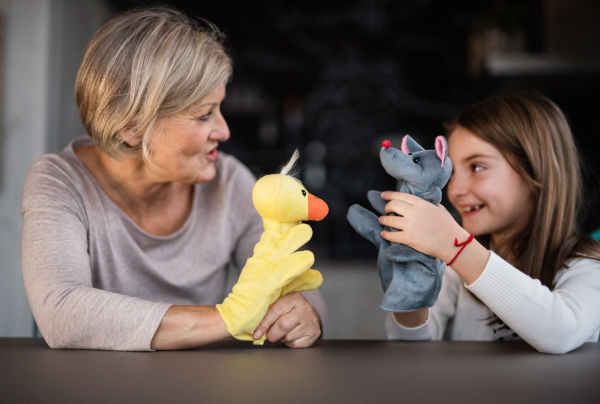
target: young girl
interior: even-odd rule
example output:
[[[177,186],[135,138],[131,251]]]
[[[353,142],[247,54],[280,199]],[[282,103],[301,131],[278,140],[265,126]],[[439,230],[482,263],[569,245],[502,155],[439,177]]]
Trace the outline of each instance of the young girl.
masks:
[[[382,197],[387,200],[386,213],[394,212],[400,216],[382,216],[379,223],[403,230],[399,232],[382,232],[382,236],[391,241],[406,244],[422,252],[452,264],[446,268],[439,297],[436,306],[407,313],[389,313],[386,322],[387,338],[407,340],[449,339],[456,340],[501,340],[522,338],[541,352],[560,353],[571,351],[587,341],[598,341],[600,324],[600,244],[576,231],[576,217],[582,189],[578,155],[571,132],[563,114],[553,102],[540,95],[524,95],[490,99],[470,106],[448,128],[449,155],[453,164],[453,173],[447,188],[449,200],[462,216],[462,228],[442,205],[435,206],[415,196],[396,192],[383,192]]]

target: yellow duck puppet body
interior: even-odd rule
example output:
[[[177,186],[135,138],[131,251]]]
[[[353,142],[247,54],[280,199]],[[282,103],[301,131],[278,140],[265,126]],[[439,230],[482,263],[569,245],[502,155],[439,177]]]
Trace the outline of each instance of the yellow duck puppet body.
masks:
[[[258,345],[263,345],[266,335],[255,341],[252,335],[264,317],[270,305],[280,297],[292,292],[317,289],[323,281],[320,272],[309,268],[314,264],[314,254],[309,251],[295,251],[310,240],[312,233],[311,227],[302,221],[323,219],[328,214],[328,208],[325,202],[307,192],[301,182],[287,174],[293,166],[298,156],[297,150],[288,164],[277,174],[268,175],[258,180],[254,187],[252,196],[254,206],[263,219],[264,231],[259,241],[255,246],[253,256],[248,259],[232,291],[222,304],[216,306],[222,317],[230,334],[238,339],[252,341]]]

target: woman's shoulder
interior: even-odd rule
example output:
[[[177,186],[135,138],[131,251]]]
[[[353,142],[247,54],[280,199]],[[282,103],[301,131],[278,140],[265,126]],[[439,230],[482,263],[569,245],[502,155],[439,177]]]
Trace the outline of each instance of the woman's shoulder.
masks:
[[[44,154],[36,158],[30,167],[28,175],[36,175],[42,173],[52,175],[74,175],[79,176],[83,165],[74,152],[74,148],[83,146],[93,144],[93,140],[91,138],[79,137],[72,140],[67,147],[60,152]]]
[[[29,198],[42,194],[56,198],[64,194],[80,193],[85,172],[85,167],[74,153],[74,146],[87,144],[88,140],[82,137],[74,139],[63,151],[56,153],[52,153],[41,155],[34,161],[30,167],[25,180],[23,188],[23,203]]]

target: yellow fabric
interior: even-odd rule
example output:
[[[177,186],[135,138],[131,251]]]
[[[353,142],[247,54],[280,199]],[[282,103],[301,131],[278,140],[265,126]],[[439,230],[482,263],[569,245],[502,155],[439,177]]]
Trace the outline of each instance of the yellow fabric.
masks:
[[[256,210],[262,215],[265,230],[254,249],[254,255],[248,260],[230,294],[221,304],[216,306],[224,321],[230,334],[239,340],[249,340],[261,346],[267,337],[256,340],[251,336],[264,317],[270,305],[280,297],[291,292],[316,289],[322,284],[322,277],[319,272],[310,268],[314,262],[314,254],[309,251],[295,251],[311,240],[312,228],[299,220],[307,220],[308,214],[307,199],[302,193],[303,185],[292,177],[276,174],[261,178],[254,187],[253,200]]]
[[[261,178],[255,185],[252,196],[254,205],[260,215],[265,219],[285,223],[290,223],[308,220],[308,202],[307,195],[302,194],[302,190],[306,191],[302,183],[292,177],[285,175],[273,174]]]

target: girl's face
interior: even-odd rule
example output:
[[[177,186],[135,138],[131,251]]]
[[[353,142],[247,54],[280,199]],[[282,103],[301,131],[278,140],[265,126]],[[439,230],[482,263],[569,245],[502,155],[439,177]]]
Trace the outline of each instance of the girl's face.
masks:
[[[163,181],[172,181],[190,184],[212,180],[216,173],[215,162],[217,155],[217,147],[219,143],[227,140],[230,135],[227,123],[221,114],[220,106],[225,96],[225,85],[221,85],[209,94],[187,112],[175,114],[164,118],[158,123],[157,127],[160,131],[150,147],[150,161],[149,166],[155,166],[159,170],[152,170]]]
[[[462,216],[462,225],[469,233],[477,236],[490,234],[493,241],[502,240],[503,235],[509,234],[526,222],[531,211],[531,191],[525,180],[514,171],[498,149],[476,136],[466,129],[459,126],[450,134],[448,143],[449,155],[453,165],[453,171],[447,188],[449,200]]]

